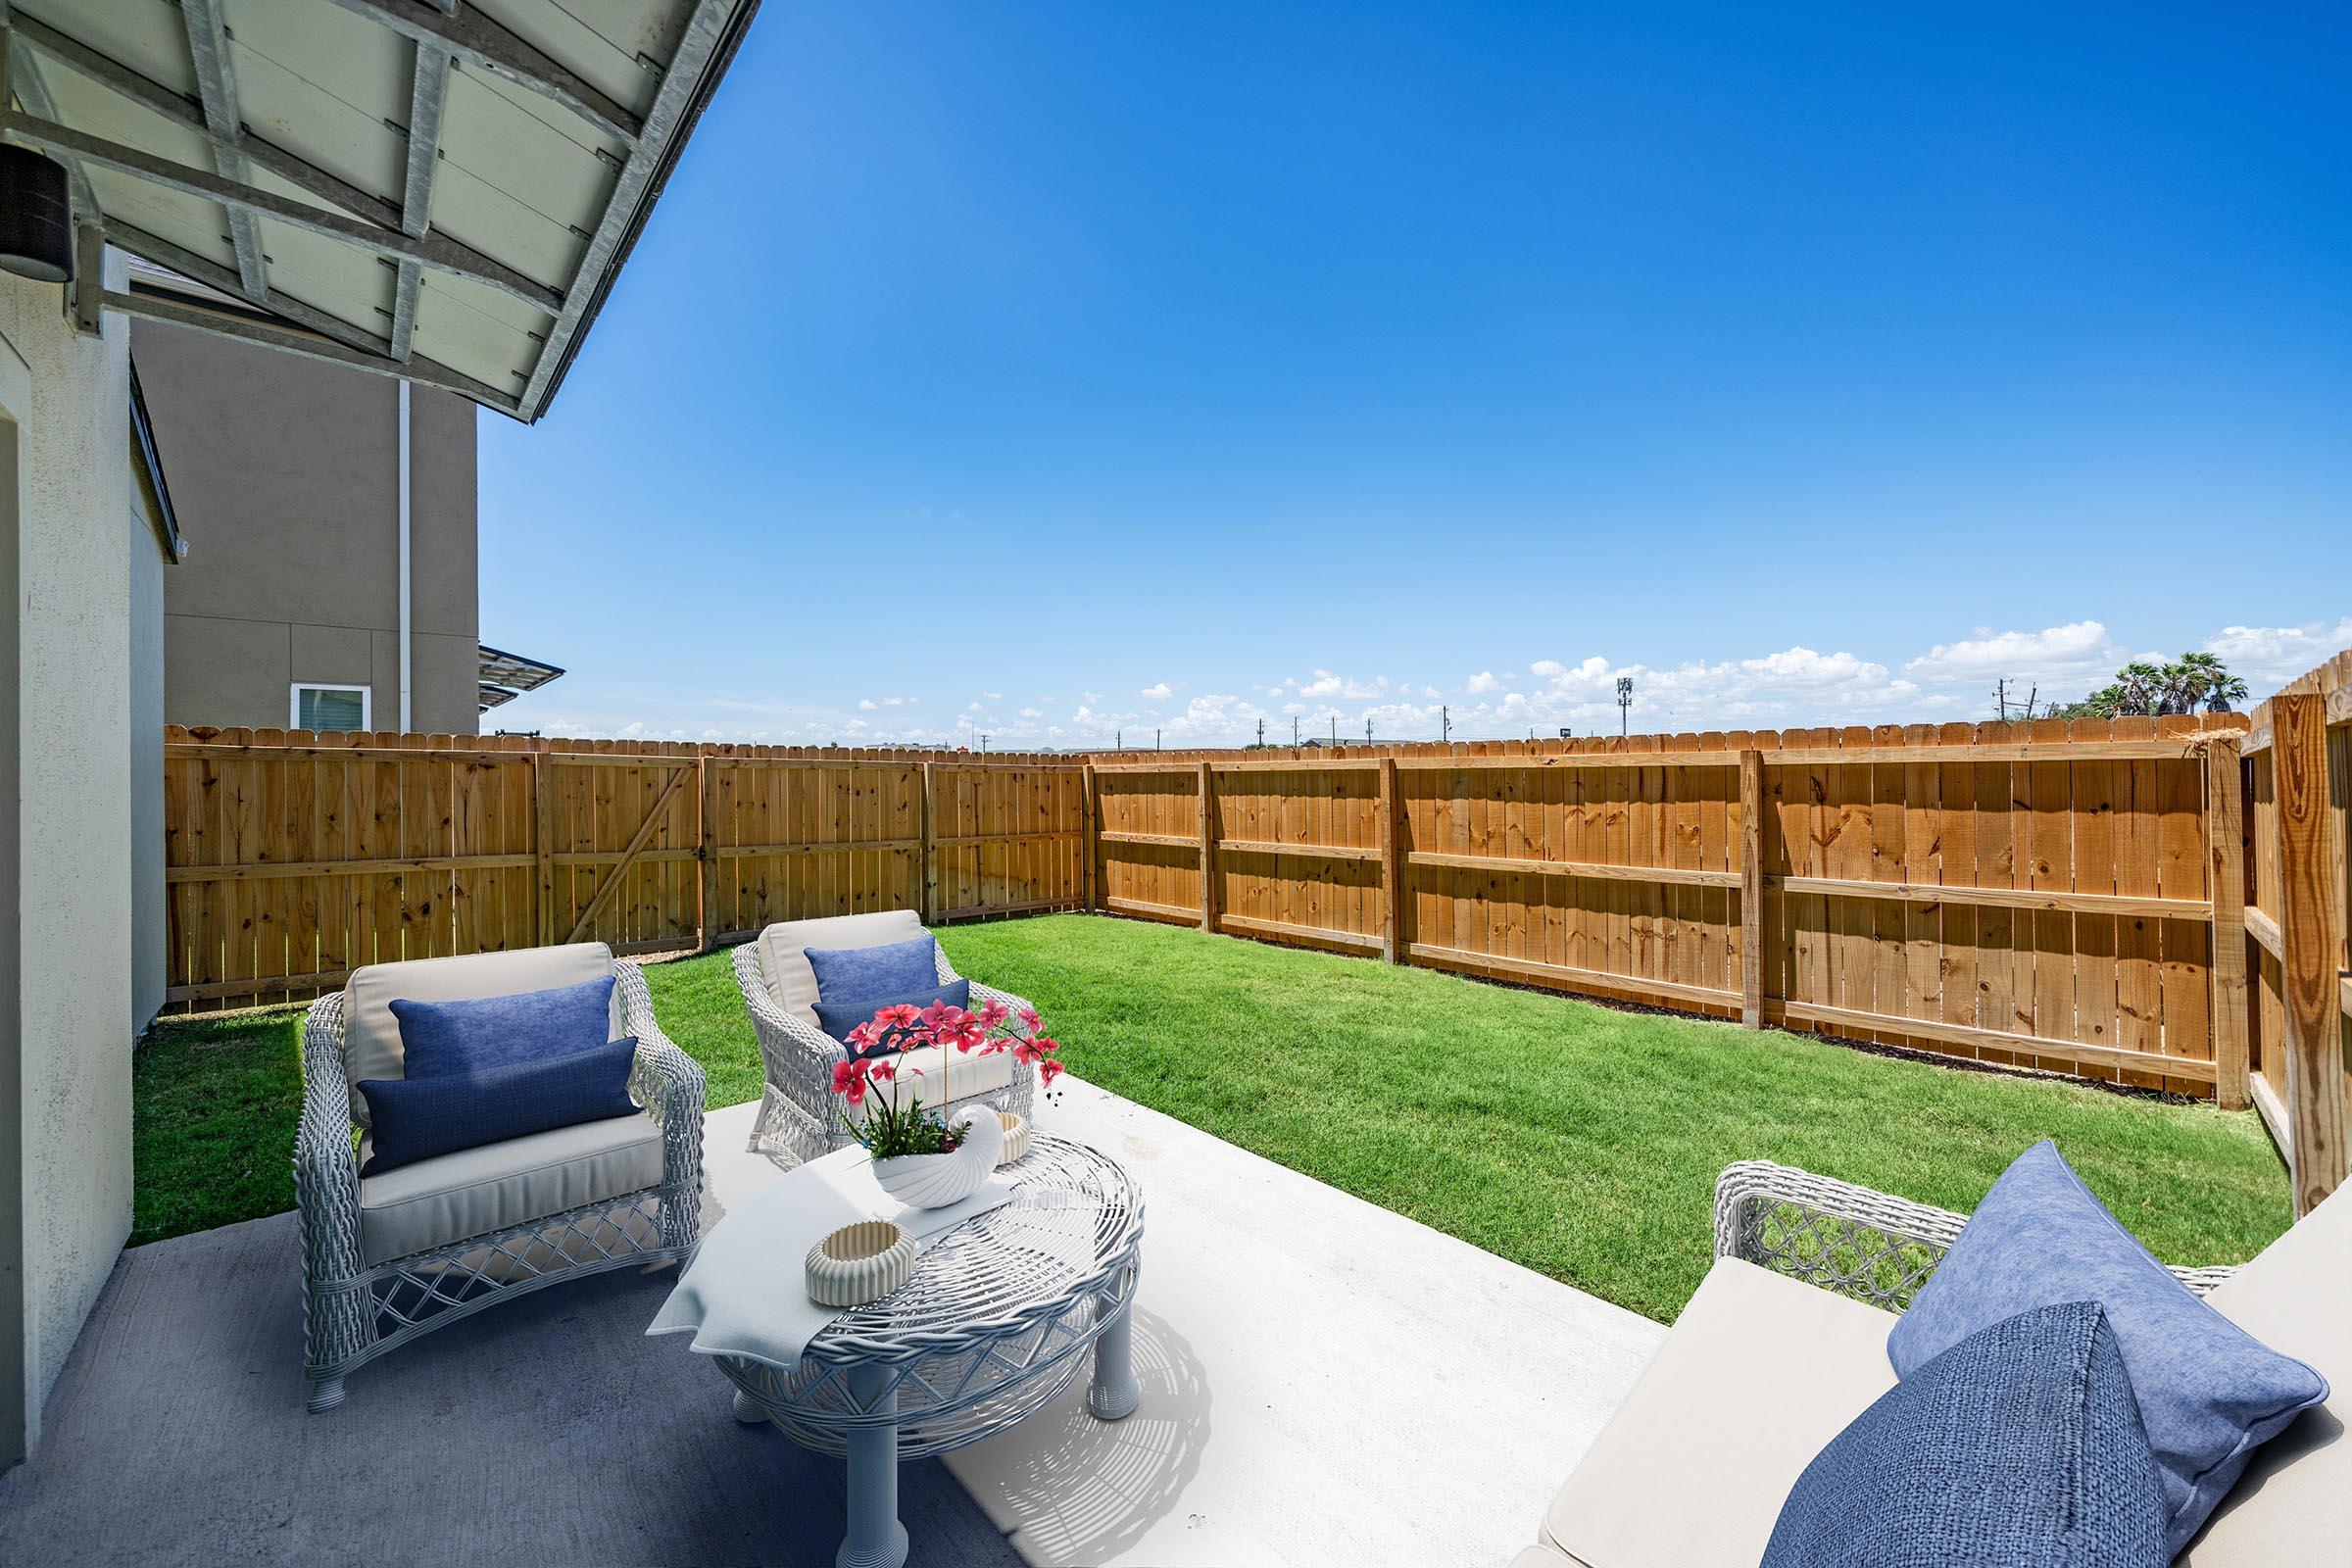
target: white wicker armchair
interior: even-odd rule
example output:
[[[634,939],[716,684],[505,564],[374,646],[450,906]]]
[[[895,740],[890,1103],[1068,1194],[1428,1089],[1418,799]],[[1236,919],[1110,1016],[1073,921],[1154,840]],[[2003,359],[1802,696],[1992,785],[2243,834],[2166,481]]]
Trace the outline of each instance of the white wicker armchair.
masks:
[[[846,1046],[782,1007],[771,990],[762,956],[763,941],[752,941],[735,948],[732,965],[763,1057],[766,1083],[761,1106],[748,1148],[790,1163],[803,1163],[855,1141],[856,1134],[846,1104],[832,1090],[833,1067],[848,1058]],[[1008,1054],[996,1059],[1009,1066],[1009,1082],[954,1098],[935,1107],[949,1114],[966,1105],[983,1104],[1028,1117],[1032,1112],[1038,1079],[1034,1066],[1014,1061]],[[1020,998],[972,981],[970,990],[973,1005],[994,1000],[1017,1011],[1030,1005]],[[942,949],[937,956],[937,974],[942,985],[960,979]]]
[[[1715,1256],[1737,1258],[1896,1312],[1904,1311],[1955,1241],[1968,1216],[1768,1161],[1741,1161],[1729,1166],[1718,1177],[1714,1208]],[[2237,1271],[2230,1266],[2168,1267],[2194,1292],[2203,1296]]]
[[[699,1241],[705,1080],[701,1066],[664,1037],[655,1019],[642,970],[632,962],[612,963],[623,1024],[638,1040],[628,1093],[660,1130],[660,1180],[402,1255],[370,1259],[366,1230],[357,1126],[345,1052],[345,993],[333,993],[311,1005],[305,1032],[305,1099],[294,1159],[305,1270],[305,1367],[312,1412],[341,1403],[347,1373],[403,1343],[503,1300],[563,1279],[617,1268],[686,1260]]]

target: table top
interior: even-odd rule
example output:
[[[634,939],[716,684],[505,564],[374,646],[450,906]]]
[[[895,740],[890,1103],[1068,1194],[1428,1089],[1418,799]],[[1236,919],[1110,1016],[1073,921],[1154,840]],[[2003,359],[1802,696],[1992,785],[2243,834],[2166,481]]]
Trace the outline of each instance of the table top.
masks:
[[[809,1342],[805,1358],[838,1364],[952,1352],[1023,1333],[1086,1296],[1099,1294],[1106,1277],[1135,1264],[1143,1232],[1144,1204],[1139,1187],[1115,1160],[1089,1146],[1036,1133],[1026,1155],[1002,1171],[1015,1179],[1012,1200],[922,1244],[909,1284],[886,1299],[844,1312]]]

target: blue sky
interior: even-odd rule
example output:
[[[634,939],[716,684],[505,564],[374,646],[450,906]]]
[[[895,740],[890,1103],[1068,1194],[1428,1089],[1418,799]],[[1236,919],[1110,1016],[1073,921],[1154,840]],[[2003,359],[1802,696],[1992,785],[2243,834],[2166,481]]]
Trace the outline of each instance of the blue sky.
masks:
[[[767,4],[548,418],[532,429],[482,416],[482,635],[571,671],[493,721],[560,733],[853,743],[991,739],[994,746],[1230,742],[1292,728],[1434,739],[1444,705],[1459,738],[1615,727],[1614,676],[1637,677],[1636,726],[1682,729],[1987,717],[1996,676],[2076,697],[2128,656],[2215,646],[2263,692],[2352,640],[2352,31],[2344,8],[1813,8],[1799,18],[1744,6]]]

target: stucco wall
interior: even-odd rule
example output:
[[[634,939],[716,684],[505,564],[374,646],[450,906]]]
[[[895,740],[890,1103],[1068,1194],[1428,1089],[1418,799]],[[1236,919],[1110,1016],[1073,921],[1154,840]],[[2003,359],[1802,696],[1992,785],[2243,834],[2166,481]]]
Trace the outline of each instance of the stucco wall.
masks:
[[[138,321],[131,339],[162,459],[190,554],[166,578],[166,719],[179,724],[283,726],[293,681],[369,683],[374,727],[388,730],[399,723],[398,382],[150,321]],[[475,409],[452,394],[415,388],[411,397],[412,728],[471,734],[477,728],[478,568]]]
[[[24,1337],[30,1429],[129,1230],[131,1190],[130,808],[130,475],[127,442],[128,360],[125,322],[109,315],[102,340],[75,336],[65,322],[57,287],[0,273],[0,336],[27,372],[29,410],[19,412],[18,591],[9,607],[20,659],[14,766],[19,804],[15,1020],[20,1032]],[[109,286],[123,287],[120,259],[110,262]]]
[[[145,511],[135,503],[126,517],[130,604],[128,628],[130,838],[125,848],[131,866],[132,913],[130,940],[133,1034],[142,1033],[163,1006],[167,982],[165,839],[162,732],[164,722],[164,555]]]

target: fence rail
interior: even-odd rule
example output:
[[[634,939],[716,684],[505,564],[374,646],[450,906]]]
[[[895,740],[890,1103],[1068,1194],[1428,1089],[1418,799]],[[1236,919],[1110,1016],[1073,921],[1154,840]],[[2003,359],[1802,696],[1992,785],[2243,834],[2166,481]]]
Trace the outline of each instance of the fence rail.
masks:
[[[2348,800],[2352,800],[2352,653],[2242,715],[1638,736],[1597,741],[1043,757],[284,731],[168,731],[166,747],[171,999],[189,1007],[307,998],[368,961],[597,937],[623,952],[713,947],[782,918],[909,906],[933,921],[1081,907],[2005,1064],[2084,1074],[2256,1105],[2290,1160],[2303,1206],[2344,1180],[2352,973],[2346,966]]]

